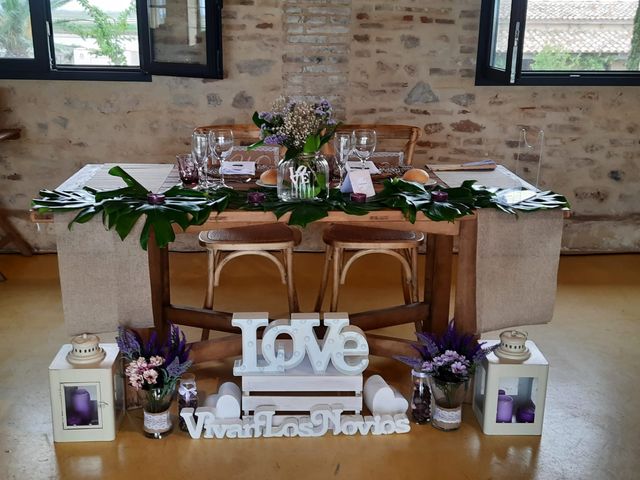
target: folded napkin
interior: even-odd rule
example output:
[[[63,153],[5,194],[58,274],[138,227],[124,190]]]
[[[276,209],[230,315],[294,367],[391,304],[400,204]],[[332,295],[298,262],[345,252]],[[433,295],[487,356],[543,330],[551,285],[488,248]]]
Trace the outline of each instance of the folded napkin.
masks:
[[[223,174],[238,175],[255,175],[256,168],[255,167],[255,162],[251,161],[235,161],[231,162],[222,162],[222,165],[219,171]]]
[[[346,167],[347,171],[356,170],[362,170],[362,163],[359,161],[348,161]],[[371,161],[366,161],[365,164],[367,168],[371,174],[379,174],[380,172],[376,165]]]

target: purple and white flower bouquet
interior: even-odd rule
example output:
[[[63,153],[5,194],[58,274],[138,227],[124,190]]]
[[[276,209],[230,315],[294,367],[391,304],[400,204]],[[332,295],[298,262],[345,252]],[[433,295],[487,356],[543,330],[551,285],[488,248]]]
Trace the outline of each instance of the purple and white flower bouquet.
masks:
[[[396,356],[396,359],[410,366],[417,372],[424,372],[429,376],[436,405],[440,404],[446,408],[453,408],[458,406],[462,399],[460,386],[465,385],[473,375],[477,366],[483,358],[497,347],[483,348],[484,342],[477,342],[473,335],[456,333],[454,321],[451,321],[445,333],[441,336],[425,333],[415,332],[419,342],[412,345],[419,355],[418,357]]]
[[[411,345],[419,353],[418,357],[397,356],[396,359],[410,366],[416,371],[425,372],[436,380],[443,382],[459,383],[466,382],[473,374],[478,363],[489,353],[498,347],[483,348],[484,342],[477,342],[472,335],[456,333],[454,322],[452,320],[444,334],[440,336],[427,333],[415,332],[419,342]]]
[[[253,144],[250,148],[255,148],[262,145],[278,145],[286,148],[285,161],[295,157],[303,153],[314,153],[319,151],[321,147],[331,139],[338,124],[333,117],[333,109],[330,103],[325,99],[315,103],[303,101],[298,101],[284,97],[280,97],[274,103],[271,111],[255,112],[253,116],[253,121],[261,130],[260,136],[261,140]]]
[[[150,411],[162,411],[166,397],[170,398],[181,375],[186,372],[192,363],[189,359],[189,354],[191,347],[187,345],[185,334],[175,325],[171,325],[166,340],[162,343],[154,330],[147,342],[143,341],[137,333],[122,326],[118,328],[117,344],[125,359],[129,361],[125,371],[129,384],[137,390],[147,391],[147,401]]]

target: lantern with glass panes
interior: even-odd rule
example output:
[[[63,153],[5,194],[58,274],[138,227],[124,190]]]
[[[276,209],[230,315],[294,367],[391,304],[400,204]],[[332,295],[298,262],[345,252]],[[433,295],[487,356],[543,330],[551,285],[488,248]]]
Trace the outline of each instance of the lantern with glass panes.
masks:
[[[477,368],[473,401],[473,410],[485,434],[494,435],[541,435],[542,429],[549,364],[534,342],[527,340],[527,334],[519,331],[505,331],[500,334],[500,341],[487,341],[487,347],[500,343],[499,347],[485,358]]]
[[[116,430],[124,412],[124,381],[121,356],[117,344],[99,344],[99,339],[96,335],[83,334],[72,339],[71,344],[63,345],[49,367],[50,386],[54,441],[59,442],[92,441],[110,441],[115,439]]]

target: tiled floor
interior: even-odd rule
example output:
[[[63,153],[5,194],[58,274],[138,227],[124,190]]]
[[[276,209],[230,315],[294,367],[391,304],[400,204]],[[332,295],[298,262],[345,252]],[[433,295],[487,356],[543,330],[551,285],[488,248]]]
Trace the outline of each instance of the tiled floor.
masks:
[[[262,478],[508,479],[634,479],[640,469],[640,373],[640,255],[562,257],[555,315],[552,324],[525,328],[551,362],[543,437],[495,437],[483,435],[469,407],[465,407],[462,429],[445,434],[428,426],[414,426],[410,434],[381,437],[332,437],[292,439],[192,440],[179,431],[160,441],[146,439],[141,432],[140,411],[134,411],[126,417],[115,442],[105,443],[53,444],[47,368],[59,346],[69,340],[64,331],[55,255],[27,258],[0,254],[0,269],[9,279],[0,286],[0,479],[79,478],[191,479],[200,478]],[[286,294],[268,263],[241,259],[224,274],[218,298],[225,298],[222,309],[286,311]],[[384,279],[399,276],[398,267],[383,259],[356,264],[344,291],[342,308],[357,311],[402,301],[399,284]],[[201,304],[205,276],[204,257],[199,254],[173,254],[172,261],[175,302]],[[295,268],[303,307],[312,307],[322,261],[319,254],[297,254]],[[369,372],[380,372],[406,393],[409,381],[407,369],[393,360],[373,359]],[[195,372],[201,389],[210,390],[230,375],[230,362],[201,365]],[[411,326],[395,329],[410,338]],[[191,329],[189,336],[195,340],[199,333]]]

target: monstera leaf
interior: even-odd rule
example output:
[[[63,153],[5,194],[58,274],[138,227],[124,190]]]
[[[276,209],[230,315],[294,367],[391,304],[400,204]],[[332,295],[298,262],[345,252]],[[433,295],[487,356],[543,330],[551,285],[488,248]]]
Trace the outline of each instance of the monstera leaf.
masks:
[[[75,210],[80,210],[69,224],[69,229],[75,223],[86,223],[96,215],[101,214],[104,225],[109,229],[114,229],[122,240],[126,238],[140,218],[144,215],[144,223],[140,238],[140,243],[143,249],[147,249],[150,236],[153,230],[158,247],[165,247],[176,238],[172,225],[176,224],[183,230],[192,225],[201,225],[208,219],[212,210],[222,211],[226,208],[230,195],[228,191],[219,191],[213,196],[203,192],[174,187],[164,192],[164,203],[150,203],[149,197],[150,192],[120,167],[116,166],[109,170],[109,174],[123,179],[127,186],[119,189],[100,191],[88,188],[78,191],[41,190],[40,194],[42,198],[33,200],[32,208],[40,213]]]

